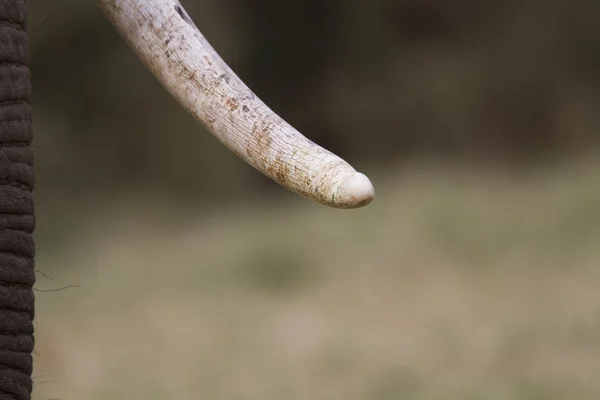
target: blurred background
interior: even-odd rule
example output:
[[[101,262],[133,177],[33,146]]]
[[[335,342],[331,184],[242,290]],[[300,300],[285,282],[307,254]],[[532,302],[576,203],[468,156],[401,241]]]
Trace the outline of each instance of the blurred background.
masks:
[[[306,136],[343,157],[373,180],[378,198],[365,209],[341,211],[314,204],[279,187],[240,160],[197,124],[145,69],[91,0],[28,1],[35,123],[38,268],[34,399],[139,399],[204,398],[217,399],[596,399],[600,397],[600,215],[600,5],[597,1],[385,0],[359,1],[185,0],[181,1],[212,45],[258,96]]]

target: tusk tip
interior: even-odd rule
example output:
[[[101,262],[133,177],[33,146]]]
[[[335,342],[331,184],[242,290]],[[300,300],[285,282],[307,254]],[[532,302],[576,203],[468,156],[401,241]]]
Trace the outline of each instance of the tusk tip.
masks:
[[[372,202],[375,196],[374,188],[371,182],[367,176],[359,172],[355,172],[344,177],[336,189],[333,194],[333,200],[336,207],[343,208],[357,208],[365,206]]]

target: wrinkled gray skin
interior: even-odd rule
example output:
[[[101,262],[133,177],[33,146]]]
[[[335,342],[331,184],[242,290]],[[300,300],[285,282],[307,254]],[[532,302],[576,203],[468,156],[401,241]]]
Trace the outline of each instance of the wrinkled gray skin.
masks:
[[[32,237],[35,223],[32,191],[34,182],[33,166],[31,110],[29,102],[31,91],[26,25],[26,9],[25,0],[0,0],[0,399],[27,400],[31,399],[32,383],[32,353],[34,346],[33,326],[34,312],[34,297],[32,287],[35,281],[34,268],[34,243]]]

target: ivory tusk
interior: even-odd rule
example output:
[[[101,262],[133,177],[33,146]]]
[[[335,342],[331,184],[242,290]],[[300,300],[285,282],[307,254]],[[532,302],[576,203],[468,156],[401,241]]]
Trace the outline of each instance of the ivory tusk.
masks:
[[[357,208],[368,204],[374,199],[374,189],[369,179],[336,155],[310,141],[274,112],[251,91],[229,67],[208,42],[177,0],[97,0],[105,14],[135,51],[138,56],[179,103],[231,150],[251,165],[283,186],[310,199],[336,208]]]

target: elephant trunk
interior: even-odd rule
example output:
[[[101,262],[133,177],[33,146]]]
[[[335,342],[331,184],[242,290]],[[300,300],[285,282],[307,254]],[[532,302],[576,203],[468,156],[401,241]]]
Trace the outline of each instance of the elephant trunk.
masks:
[[[0,399],[31,400],[32,382],[32,352],[34,348],[34,296],[32,288],[35,280],[34,269],[34,242],[32,236],[35,224],[32,192],[34,183],[33,166],[31,108],[29,102],[31,91],[27,35],[25,28],[26,18],[25,0],[0,0]]]

